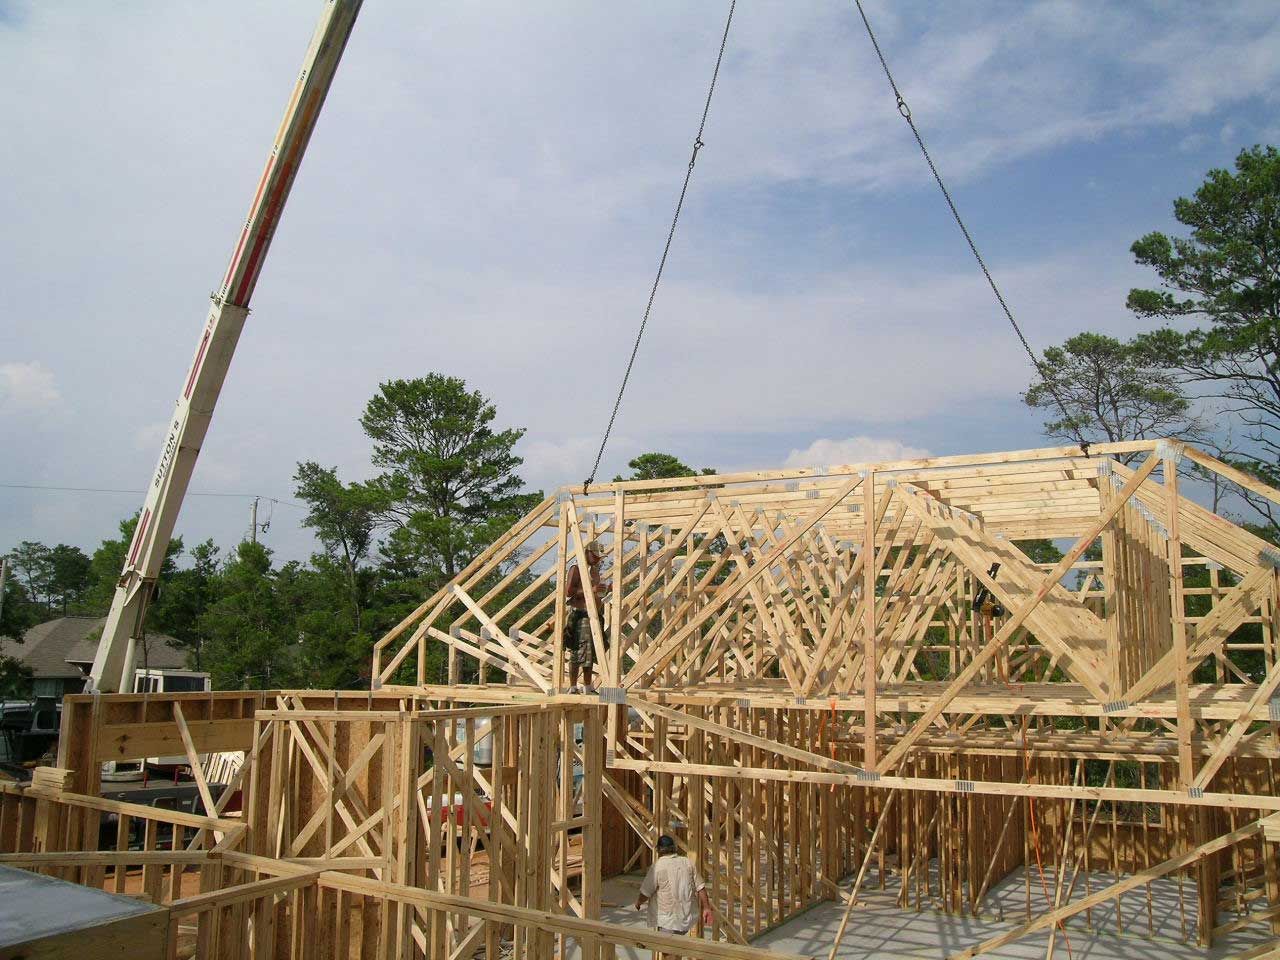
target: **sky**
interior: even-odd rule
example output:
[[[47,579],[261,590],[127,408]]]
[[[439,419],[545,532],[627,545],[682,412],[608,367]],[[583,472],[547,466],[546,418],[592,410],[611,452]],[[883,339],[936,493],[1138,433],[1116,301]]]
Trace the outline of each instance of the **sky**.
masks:
[[[434,371],[462,378],[496,402],[499,425],[524,427],[522,476],[534,490],[581,482],[594,456],[652,281],[705,97],[728,3],[661,0],[640,4],[366,1],[279,227],[190,489],[176,533],[230,547],[246,534],[254,494],[271,525],[262,537],[281,560],[305,559],[316,547],[292,494],[296,462],[313,459],[355,480],[373,473],[357,418],[381,381]],[[761,468],[1046,446],[1039,416],[1021,403],[1031,367],[988,290],[901,118],[852,3],[834,0],[744,0],[738,5],[692,186],[601,476],[607,480],[643,451],[665,450],[698,467]],[[0,284],[0,550],[26,539],[93,547],[139,506],[142,494],[18,488],[14,485],[141,491],[153,468],[176,397],[322,5],[318,0],[0,1]],[[1041,350],[1087,328],[1126,337],[1145,327],[1123,308],[1128,288],[1155,282],[1127,251],[1148,230],[1175,230],[1171,205],[1248,144],[1280,142],[1280,7],[1264,2],[872,2],[865,4],[895,76],[975,238],[1033,346]]]

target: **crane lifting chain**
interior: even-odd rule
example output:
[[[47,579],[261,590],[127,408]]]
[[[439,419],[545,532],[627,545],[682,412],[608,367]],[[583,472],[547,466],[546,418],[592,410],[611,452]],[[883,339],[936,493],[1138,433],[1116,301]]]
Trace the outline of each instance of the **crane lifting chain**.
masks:
[[[703,138],[711,104],[724,55],[737,0],[731,0],[718,53],[700,121],[673,216],[642,318],[607,425],[605,429],[590,473],[582,485],[584,494],[588,492],[590,485],[594,482],[621,404],[653,306],[700,150],[705,146]]]
[[[897,110],[907,123],[955,221],[1004,314],[1021,345],[1062,414],[1065,423],[1075,436],[1083,454],[1089,457],[1090,445],[1069,413],[1053,377],[1043,361],[1038,357],[1026,338],[960,214],[952,196],[925,143],[907,102],[897,84],[860,0],[853,0],[895,99]],[[737,0],[731,0],[719,51],[688,166],[641,322],[620,385],[591,470],[582,487],[585,494],[594,482],[621,404],[648,323],[699,152],[705,144],[702,138],[722,61]]]

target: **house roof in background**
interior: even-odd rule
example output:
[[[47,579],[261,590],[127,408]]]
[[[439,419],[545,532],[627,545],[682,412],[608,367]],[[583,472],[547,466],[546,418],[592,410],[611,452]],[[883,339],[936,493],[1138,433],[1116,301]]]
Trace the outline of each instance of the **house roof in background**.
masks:
[[[105,617],[66,616],[37,625],[26,631],[22,644],[10,639],[0,639],[0,654],[15,658],[30,668],[36,678],[82,678],[94,658]],[[168,669],[185,669],[187,662],[186,653],[178,648],[174,639],[163,634],[149,633],[144,644],[139,645],[135,659],[135,668]],[[85,664],[83,671],[77,664]]]

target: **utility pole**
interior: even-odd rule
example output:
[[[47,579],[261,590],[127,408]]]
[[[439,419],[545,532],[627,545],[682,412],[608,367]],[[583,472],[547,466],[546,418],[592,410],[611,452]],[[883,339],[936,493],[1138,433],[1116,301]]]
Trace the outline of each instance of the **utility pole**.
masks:
[[[258,522],[258,513],[259,497],[254,497],[251,507],[251,542],[257,544]]]
[[[4,601],[4,595],[8,572],[8,561],[6,556],[0,556],[0,616],[2,618]]]

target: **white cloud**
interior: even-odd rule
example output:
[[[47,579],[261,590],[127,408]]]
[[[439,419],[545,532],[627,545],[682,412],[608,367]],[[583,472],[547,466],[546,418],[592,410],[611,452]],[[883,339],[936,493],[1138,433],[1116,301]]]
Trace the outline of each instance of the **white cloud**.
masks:
[[[61,396],[53,372],[39,361],[0,363],[0,412],[10,411],[19,412],[41,412],[51,410],[61,402]]]
[[[858,436],[840,440],[824,438],[817,439],[803,450],[793,449],[784,462],[785,467],[794,468],[871,463],[895,460],[928,457],[929,450],[908,445],[894,439]]]
[[[524,459],[519,473],[528,486],[549,492],[563,485],[580,483],[590,469],[599,440],[584,436],[571,436],[560,439],[523,438],[515,450]],[[613,479],[611,475],[603,479]]]

